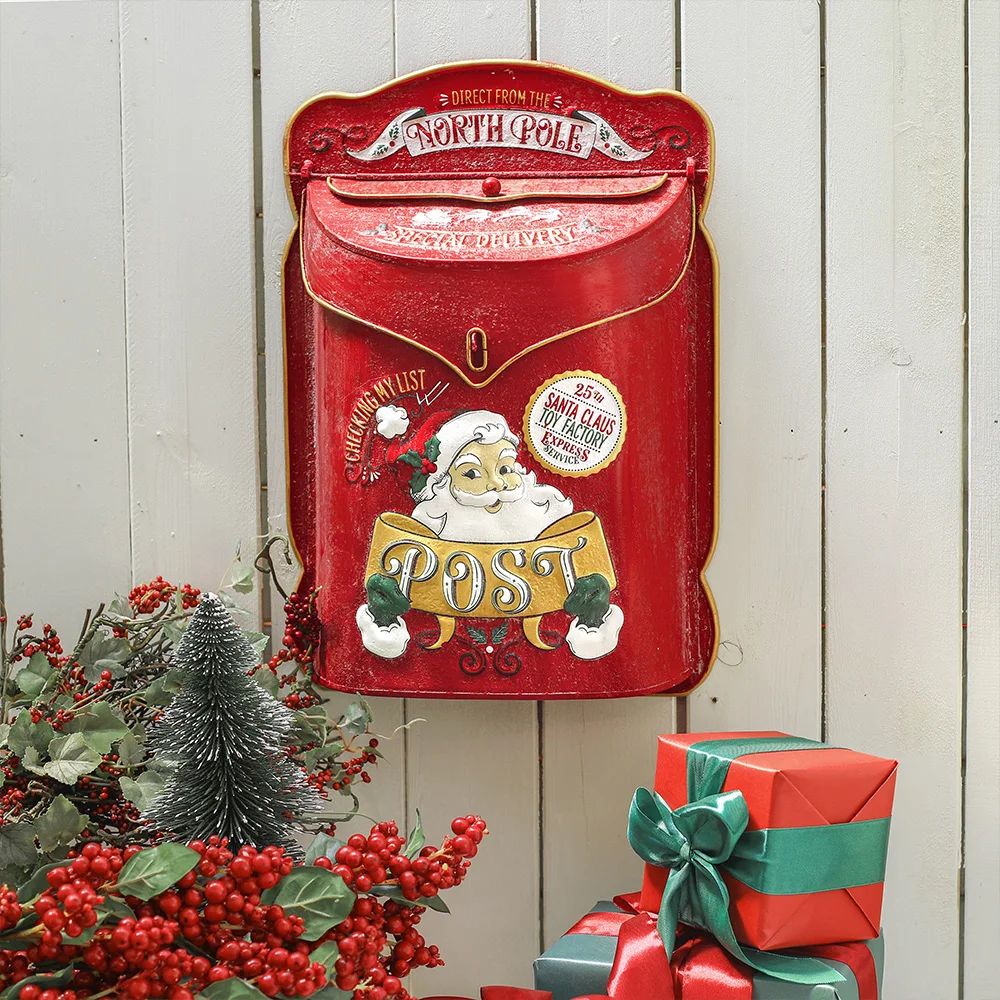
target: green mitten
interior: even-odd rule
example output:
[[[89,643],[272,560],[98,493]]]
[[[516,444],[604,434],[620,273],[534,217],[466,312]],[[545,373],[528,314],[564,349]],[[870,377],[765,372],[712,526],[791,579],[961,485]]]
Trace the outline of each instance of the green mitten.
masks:
[[[366,583],[367,602],[369,611],[376,624],[381,628],[388,627],[411,608],[411,601],[403,594],[394,578],[381,574],[373,574]]]
[[[565,611],[572,616],[579,618],[580,623],[591,628],[596,628],[601,625],[609,609],[611,588],[607,580],[602,574],[597,573],[580,577],[563,605]]]

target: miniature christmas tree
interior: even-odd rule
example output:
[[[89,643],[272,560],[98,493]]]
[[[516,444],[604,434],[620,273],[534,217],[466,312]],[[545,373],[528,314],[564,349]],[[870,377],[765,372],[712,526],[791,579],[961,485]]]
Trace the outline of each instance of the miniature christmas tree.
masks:
[[[234,622],[222,601],[214,594],[205,595],[188,624],[177,652],[177,666],[185,673],[181,688],[152,735],[157,758],[169,767],[166,786],[143,815],[145,820],[185,841],[208,838],[212,834],[228,837],[232,851],[246,844],[258,848],[274,845],[296,850],[290,831],[303,816],[319,810],[319,798],[304,780],[297,765],[282,750],[293,716],[249,675],[257,662],[253,648]]]

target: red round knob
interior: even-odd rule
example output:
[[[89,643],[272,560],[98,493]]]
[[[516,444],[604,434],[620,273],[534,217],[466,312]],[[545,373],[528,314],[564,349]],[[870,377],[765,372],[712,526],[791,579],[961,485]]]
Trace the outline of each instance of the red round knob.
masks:
[[[501,193],[501,181],[495,177],[489,177],[483,181],[482,186],[483,193],[488,197],[495,197]]]

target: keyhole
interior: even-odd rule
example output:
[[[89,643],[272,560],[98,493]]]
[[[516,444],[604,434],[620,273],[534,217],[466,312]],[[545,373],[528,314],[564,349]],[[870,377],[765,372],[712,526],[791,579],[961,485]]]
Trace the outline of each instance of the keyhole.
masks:
[[[481,371],[486,368],[488,355],[487,346],[487,337],[485,331],[480,328],[473,328],[468,331],[467,338],[467,359],[469,367],[475,371]]]

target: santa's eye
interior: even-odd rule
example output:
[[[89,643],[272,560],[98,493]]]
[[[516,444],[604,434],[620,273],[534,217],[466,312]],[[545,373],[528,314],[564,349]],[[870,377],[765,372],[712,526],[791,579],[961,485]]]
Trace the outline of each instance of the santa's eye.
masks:
[[[513,468],[509,465],[505,464],[500,467],[499,471],[501,475],[508,475],[514,472]]]
[[[476,479],[481,478],[481,472],[476,469],[470,469],[461,474],[466,478],[472,480]]]

